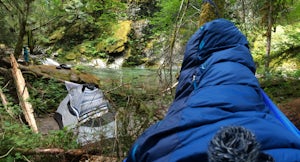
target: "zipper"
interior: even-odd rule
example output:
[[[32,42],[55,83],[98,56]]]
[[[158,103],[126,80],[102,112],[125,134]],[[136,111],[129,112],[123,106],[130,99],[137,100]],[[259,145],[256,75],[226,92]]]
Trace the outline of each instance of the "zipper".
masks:
[[[192,83],[195,90],[197,88],[196,81],[196,75],[194,74],[192,79]]]

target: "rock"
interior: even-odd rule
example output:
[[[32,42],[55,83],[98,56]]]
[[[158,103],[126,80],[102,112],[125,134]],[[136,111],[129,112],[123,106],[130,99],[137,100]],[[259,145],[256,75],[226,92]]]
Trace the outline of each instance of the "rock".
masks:
[[[64,57],[68,60],[75,60],[77,58],[77,54],[73,52],[70,52]]]
[[[52,114],[48,115],[44,115],[46,116],[36,118],[36,120],[39,132],[44,135],[49,133],[49,131],[58,130],[59,130],[59,127]]]
[[[128,34],[130,34],[132,21],[127,20],[125,21],[120,22],[111,28],[113,28],[115,30],[113,31],[114,35],[98,43],[96,46],[97,51],[102,52],[102,51],[106,52],[110,54],[116,53],[120,53],[124,51],[125,50],[125,46],[128,41]]]

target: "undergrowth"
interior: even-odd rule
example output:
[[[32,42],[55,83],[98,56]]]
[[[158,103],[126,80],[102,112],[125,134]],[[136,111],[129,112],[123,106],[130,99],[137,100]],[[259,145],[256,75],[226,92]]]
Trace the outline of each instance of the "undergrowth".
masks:
[[[100,154],[106,156],[113,156],[122,159],[127,153],[135,139],[148,127],[157,121],[163,118],[165,112],[173,97],[168,93],[163,93],[159,88],[144,84],[142,86],[132,85],[138,82],[119,83],[119,80],[112,80],[110,84],[107,84],[100,88],[104,91],[105,96],[109,101],[117,122],[116,137],[109,140],[102,140],[98,143],[82,147],[84,147],[95,154]],[[2,156],[0,160],[9,161],[22,160],[20,161],[32,160],[37,161],[42,155],[29,156],[24,154],[20,150],[25,150],[37,148],[62,148],[66,150],[81,147],[76,142],[77,137],[72,132],[65,130],[53,131],[46,135],[33,133],[26,124],[22,114],[21,108],[17,104],[17,100],[10,96],[13,93],[11,89],[8,97],[10,104],[8,105],[10,108],[14,106],[17,112],[13,119],[3,108],[2,104],[0,108],[4,110],[0,112],[1,120],[0,122],[1,126],[0,134],[2,138],[0,144],[0,152]],[[27,78],[27,85],[31,98],[29,102],[32,104],[36,115],[41,116],[55,111],[67,93],[64,83],[42,78],[34,78]],[[5,82],[0,82],[2,88]],[[2,91],[6,92],[5,87]]]
[[[299,78],[295,77],[286,77],[275,75],[271,75],[265,78],[261,78],[259,79],[261,86],[264,90],[269,96],[273,101],[273,102],[277,104],[284,103],[292,99],[300,97],[300,83]]]

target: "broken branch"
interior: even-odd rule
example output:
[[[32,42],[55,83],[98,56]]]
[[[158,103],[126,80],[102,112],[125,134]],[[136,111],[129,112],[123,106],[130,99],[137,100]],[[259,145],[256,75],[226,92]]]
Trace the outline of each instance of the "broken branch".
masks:
[[[29,94],[26,86],[25,81],[22,75],[21,71],[18,67],[18,64],[13,54],[11,54],[10,57],[11,59],[12,73],[15,83],[17,91],[17,94],[19,99],[20,105],[23,111],[25,118],[32,130],[36,133],[38,133],[38,130],[36,122],[34,117],[32,105],[28,102],[29,98]]]

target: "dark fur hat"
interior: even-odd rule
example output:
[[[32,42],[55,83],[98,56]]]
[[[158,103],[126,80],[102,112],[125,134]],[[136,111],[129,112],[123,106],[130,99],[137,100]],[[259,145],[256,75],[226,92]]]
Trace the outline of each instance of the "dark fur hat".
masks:
[[[256,140],[255,135],[250,131],[242,127],[238,126],[231,126],[229,127],[225,127],[219,130],[216,134],[211,141],[209,145],[208,152],[209,162],[272,162],[274,161],[272,157],[264,153],[260,153],[260,144]]]

